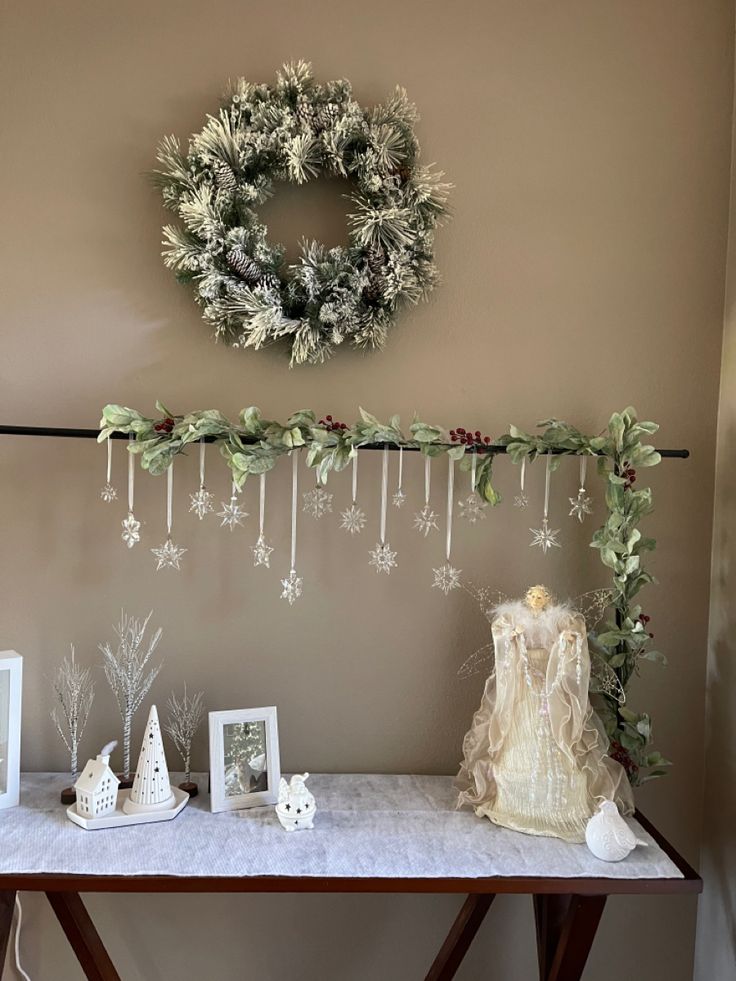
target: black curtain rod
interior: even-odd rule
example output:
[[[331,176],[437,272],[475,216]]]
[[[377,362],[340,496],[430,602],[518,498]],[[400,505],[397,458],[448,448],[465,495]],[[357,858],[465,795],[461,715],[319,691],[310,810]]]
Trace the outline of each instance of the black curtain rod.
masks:
[[[13,426],[0,426],[0,435],[14,435],[59,438],[76,438],[97,439],[100,430],[96,429],[48,427]],[[663,449],[658,451],[663,458],[674,458],[687,459],[691,453],[688,449]],[[474,447],[480,453],[490,452],[501,454],[506,453],[506,447],[498,444],[491,444]],[[386,445],[393,451],[399,448],[393,444],[374,443],[363,445],[362,449],[376,450],[381,449]],[[128,435],[116,432],[111,435],[111,439],[128,439]],[[403,448],[408,452],[418,451],[419,447],[407,446]],[[205,442],[215,442],[215,437],[205,437]],[[552,453],[562,453],[562,451],[553,449]]]

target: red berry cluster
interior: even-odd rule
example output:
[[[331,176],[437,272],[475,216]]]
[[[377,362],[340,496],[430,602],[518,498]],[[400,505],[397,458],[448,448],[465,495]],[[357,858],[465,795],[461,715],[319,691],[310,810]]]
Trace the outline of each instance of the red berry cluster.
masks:
[[[643,626],[646,630],[648,624],[652,618],[645,614],[641,614],[638,618],[639,621]],[[654,638],[654,634],[651,632],[649,632],[648,635],[652,640]]]
[[[334,421],[332,415],[328,415],[323,419],[319,419],[319,425],[324,427],[329,431],[343,431],[348,429],[347,425],[338,421]]]
[[[468,446],[478,446],[489,445],[491,442],[491,437],[482,435],[480,431],[473,432],[458,426],[456,429],[450,430],[450,435],[452,442],[459,443]]]
[[[624,485],[624,489],[629,490],[636,480],[636,473],[635,469],[629,466],[623,471],[622,476],[627,479]]]
[[[620,763],[623,767],[627,775],[631,780],[638,772],[639,768],[632,758],[628,751],[617,741],[612,741],[609,748],[609,753],[610,757]]]
[[[173,429],[175,422],[173,418],[168,417],[155,424],[154,429],[157,432],[162,433],[170,433]]]

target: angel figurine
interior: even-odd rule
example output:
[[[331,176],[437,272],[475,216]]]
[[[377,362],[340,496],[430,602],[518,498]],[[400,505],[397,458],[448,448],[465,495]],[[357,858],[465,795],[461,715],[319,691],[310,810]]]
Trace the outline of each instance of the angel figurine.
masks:
[[[463,759],[457,781],[460,791],[458,806],[467,804],[495,824],[530,834],[558,837],[571,842],[584,842],[587,823],[602,800],[614,801],[623,815],[633,814],[633,794],[623,767],[607,755],[608,741],[601,723],[591,707],[588,696],[591,670],[585,618],[568,605],[555,604],[546,586],[533,586],[523,599],[497,604],[492,623],[496,668],[487,681],[480,706],[463,741]]]

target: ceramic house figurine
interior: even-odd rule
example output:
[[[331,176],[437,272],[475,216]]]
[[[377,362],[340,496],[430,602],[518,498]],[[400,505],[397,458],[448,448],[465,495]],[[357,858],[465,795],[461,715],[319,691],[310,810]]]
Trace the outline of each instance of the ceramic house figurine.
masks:
[[[123,811],[129,815],[171,810],[177,806],[177,801],[171,787],[156,706],[152,705],[150,710],[134,780],[130,795],[123,803]]]
[[[609,800],[603,800],[600,804],[598,810],[587,823],[585,836],[588,847],[594,856],[604,861],[614,862],[624,860],[637,845],[646,846],[646,842],[637,839],[633,832],[621,816],[615,803]]]
[[[110,754],[117,744],[115,741],[106,745],[94,760],[89,760],[83,769],[74,786],[76,792],[77,810],[81,816],[89,818],[98,818],[114,812],[116,807],[119,780],[109,765]]]
[[[282,827],[287,831],[312,829],[314,817],[317,809],[314,797],[304,783],[309,778],[309,773],[293,775],[289,784],[284,778],[280,779],[278,801],[275,810]]]

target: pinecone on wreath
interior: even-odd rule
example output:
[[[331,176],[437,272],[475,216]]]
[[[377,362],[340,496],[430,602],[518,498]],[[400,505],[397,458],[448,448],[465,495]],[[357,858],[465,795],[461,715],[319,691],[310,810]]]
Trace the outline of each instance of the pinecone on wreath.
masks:
[[[226,256],[226,260],[229,267],[235,272],[249,285],[253,285],[260,281],[262,277],[262,270],[258,264],[240,248],[236,248],[229,251]]]
[[[315,120],[315,112],[314,108],[306,99],[300,98],[297,103],[295,111],[295,115],[300,123],[308,128],[313,128]]]
[[[373,247],[367,251],[365,258],[366,268],[368,275],[368,283],[363,289],[363,296],[367,303],[375,303],[380,300],[382,293],[381,283],[383,278],[383,272],[385,267],[386,259],[384,252],[379,248]]]
[[[328,129],[336,122],[339,117],[340,113],[339,107],[336,103],[330,102],[320,106],[316,113],[315,122],[320,129]]]
[[[238,183],[237,178],[231,167],[227,163],[217,158],[212,164],[212,168],[217,189],[228,194],[235,194],[238,189]]]

